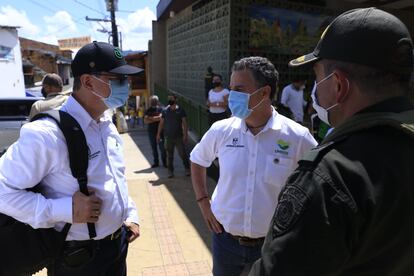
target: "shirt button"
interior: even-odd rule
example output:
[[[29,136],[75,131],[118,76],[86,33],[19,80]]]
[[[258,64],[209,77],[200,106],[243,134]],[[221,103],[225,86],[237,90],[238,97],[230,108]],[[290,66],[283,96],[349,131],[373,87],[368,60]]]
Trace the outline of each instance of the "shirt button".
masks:
[[[255,173],[252,171],[250,171],[250,175],[253,175]]]
[[[250,155],[254,158],[255,156],[255,154]]]

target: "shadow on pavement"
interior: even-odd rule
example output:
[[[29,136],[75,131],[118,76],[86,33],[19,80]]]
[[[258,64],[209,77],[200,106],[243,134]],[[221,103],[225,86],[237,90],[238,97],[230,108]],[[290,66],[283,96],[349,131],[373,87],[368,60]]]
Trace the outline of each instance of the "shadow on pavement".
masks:
[[[206,246],[211,252],[211,234],[206,225],[202,216],[195,198],[190,176],[185,176],[184,166],[177,152],[175,152],[174,157],[175,176],[172,178],[167,178],[167,169],[163,167],[151,168],[150,167],[153,162],[152,158],[152,153],[146,130],[139,129],[141,130],[134,130],[128,133],[149,163],[148,168],[141,168],[133,173],[150,173],[154,172],[158,175],[159,179],[150,181],[153,186],[165,185],[183,212],[191,222]],[[213,179],[209,178],[207,182],[207,186],[210,196],[214,190],[216,182]],[[208,175],[218,177],[218,170],[213,166],[208,169]],[[189,154],[195,143],[192,143],[187,149]]]

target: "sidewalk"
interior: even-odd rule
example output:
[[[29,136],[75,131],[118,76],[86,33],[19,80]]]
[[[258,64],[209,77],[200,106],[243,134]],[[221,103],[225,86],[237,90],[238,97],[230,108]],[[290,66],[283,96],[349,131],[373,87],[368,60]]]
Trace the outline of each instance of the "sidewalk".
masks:
[[[120,134],[124,142],[124,149],[126,168],[126,176],[129,187],[129,193],[137,205],[141,227],[141,236],[130,245],[127,259],[128,275],[137,276],[157,276],[211,275],[212,262],[211,251],[211,235],[205,224],[195,199],[190,177],[186,177],[182,163],[176,151],[175,156],[175,178],[167,179],[167,169],[162,167],[153,169],[150,167],[152,162],[152,154],[146,130],[139,128],[134,128],[130,133]],[[208,186],[210,193],[214,190],[214,182],[209,179]],[[36,276],[43,276],[47,273],[43,271]]]

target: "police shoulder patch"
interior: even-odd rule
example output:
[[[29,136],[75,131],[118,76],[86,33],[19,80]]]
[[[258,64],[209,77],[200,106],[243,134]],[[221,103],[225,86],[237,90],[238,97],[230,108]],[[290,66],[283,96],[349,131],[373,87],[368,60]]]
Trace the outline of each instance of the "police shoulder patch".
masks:
[[[279,199],[274,216],[273,221],[272,230],[273,238],[283,235],[291,229],[300,217],[303,212],[306,208],[306,203],[308,202],[309,198],[303,188],[293,182],[292,184],[288,184],[284,189]]]

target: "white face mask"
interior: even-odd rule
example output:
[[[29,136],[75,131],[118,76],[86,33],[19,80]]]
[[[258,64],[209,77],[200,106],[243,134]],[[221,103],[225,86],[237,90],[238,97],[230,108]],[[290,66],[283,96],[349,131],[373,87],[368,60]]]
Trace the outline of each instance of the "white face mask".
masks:
[[[313,87],[311,95],[313,102],[313,107],[316,111],[319,118],[324,122],[329,125],[330,125],[329,119],[329,115],[328,111],[338,105],[338,103],[335,104],[327,108],[326,109],[319,105],[316,94],[317,86],[323,82],[331,77],[334,73],[331,73],[326,77],[321,80],[322,81],[317,82],[315,81],[314,87]]]

